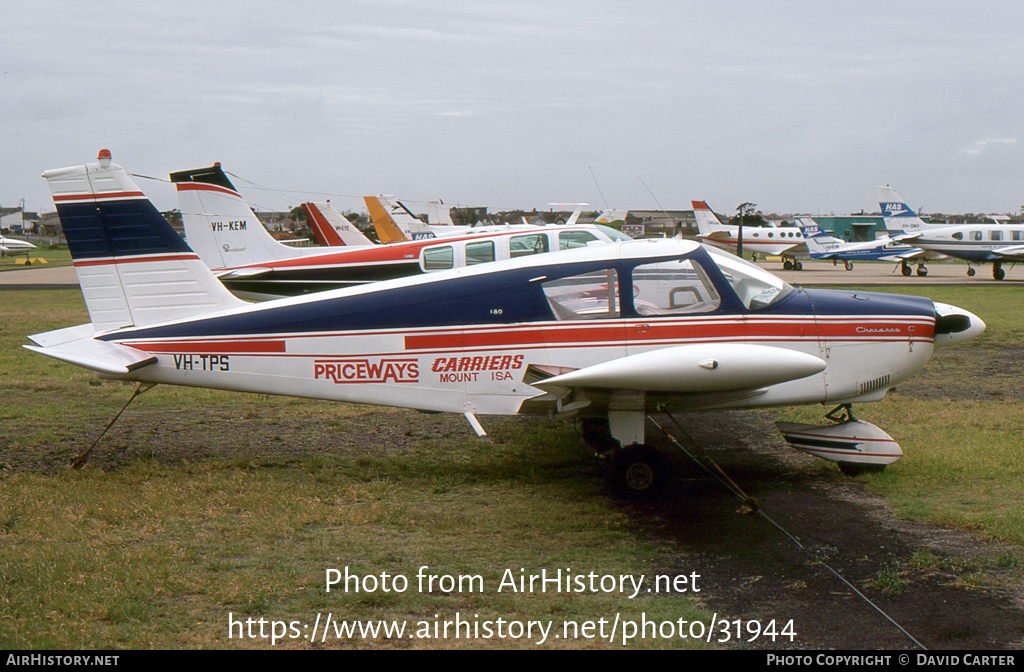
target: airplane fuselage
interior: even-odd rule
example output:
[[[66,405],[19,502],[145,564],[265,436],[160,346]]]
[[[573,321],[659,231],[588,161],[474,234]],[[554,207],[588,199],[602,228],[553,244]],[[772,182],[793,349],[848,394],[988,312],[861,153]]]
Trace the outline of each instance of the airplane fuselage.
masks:
[[[157,363],[121,377],[133,380],[416,408],[421,410],[499,414],[545,412],[531,400],[542,392],[524,381],[530,366],[573,370],[650,351],[684,345],[757,344],[814,355],[827,364],[821,373],[740,394],[687,395],[637,390],[638,400],[591,397],[603,409],[622,403],[679,408],[750,407],[875,400],[925,365],[932,351],[935,326],[934,305],[927,299],[867,293],[757,286],[758,276],[740,277],[742,261],[724,262],[693,243],[660,241],[657,246],[634,243],[579,250],[525,263],[507,262],[498,270],[466,269],[283,300],[205,317],[113,332],[97,337],[156,355]],[[667,265],[681,263],[692,269],[669,280]],[[672,300],[682,308],[674,313],[654,312]]]
[[[913,244],[925,249],[972,262],[1011,261],[1024,259],[1024,226],[984,224],[923,229],[919,235],[913,238]],[[1000,254],[999,250],[1017,248],[1010,254]]]

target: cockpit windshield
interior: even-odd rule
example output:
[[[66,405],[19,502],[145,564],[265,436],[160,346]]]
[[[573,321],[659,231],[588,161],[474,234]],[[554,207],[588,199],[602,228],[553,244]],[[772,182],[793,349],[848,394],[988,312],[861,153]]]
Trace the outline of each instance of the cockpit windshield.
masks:
[[[709,246],[705,247],[745,307],[754,310],[766,307],[779,300],[793,291],[793,287],[781,279],[751,263],[736,256]]]

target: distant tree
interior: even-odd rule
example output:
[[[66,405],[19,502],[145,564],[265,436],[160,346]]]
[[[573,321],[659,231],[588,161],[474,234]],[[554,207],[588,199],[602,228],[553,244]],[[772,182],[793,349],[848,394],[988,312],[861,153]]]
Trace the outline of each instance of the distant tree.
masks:
[[[737,206],[737,215],[730,219],[729,224],[737,226],[750,226],[763,227],[769,225],[762,212],[758,210],[755,203],[745,202]]]
[[[743,258],[743,230],[744,226],[753,226],[760,227],[767,226],[767,222],[764,217],[762,212],[756,209],[756,204],[748,202],[744,202],[737,206],[737,215],[731,219],[729,223],[738,227],[737,255]]]

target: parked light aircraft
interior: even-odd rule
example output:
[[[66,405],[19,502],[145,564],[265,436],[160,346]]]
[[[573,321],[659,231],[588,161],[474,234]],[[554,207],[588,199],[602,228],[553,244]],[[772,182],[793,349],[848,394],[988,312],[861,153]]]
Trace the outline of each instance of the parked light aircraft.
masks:
[[[924,366],[935,346],[964,341],[982,332],[985,323],[967,311],[919,297],[843,291],[799,289],[737,257],[680,239],[630,241],[515,259],[250,305],[226,291],[117,164],[100,162],[45,172],[78,272],[91,323],[30,336],[30,350],[97,372],[102,378],[286,395],[464,414],[479,435],[485,434],[477,416],[520,414],[580,418],[585,435],[595,447],[611,452],[621,488],[641,496],[656,490],[663,477],[658,454],[645,444],[645,417],[648,412],[802,405],[876,401]],[[837,425],[780,427],[801,450],[847,465],[878,468],[899,458],[901,449],[877,427],[848,417]]]
[[[317,241],[322,247],[345,246],[356,247],[375,244],[360,231],[328,202],[307,202],[302,204],[305,215]]]
[[[851,243],[835,238],[820,228],[810,217],[797,217],[796,222],[801,231],[812,259],[823,259],[842,260],[847,271],[853,270],[855,260],[874,261],[880,260],[896,262],[900,264],[904,276],[910,275],[910,268],[907,261],[918,260],[917,276],[926,276],[928,271],[923,263],[930,253],[907,244],[896,242],[887,236],[871,241]]]
[[[36,246],[30,242],[14,238],[0,236],[0,254],[8,254],[12,253],[17,254],[26,253],[32,249],[36,249]]]
[[[443,270],[451,268],[599,243],[609,243],[622,234],[606,227],[583,225],[552,227],[444,227],[462,234],[382,245],[292,248],[281,244],[268,233],[234,187],[219,165],[213,167],[172,173],[171,179],[177,186],[181,213],[188,243],[201,259],[231,291],[244,298],[263,300]]]
[[[446,211],[439,224],[431,223],[430,218],[426,223],[416,216],[405,204],[394,196],[388,195],[364,196],[371,221],[382,243],[388,243],[437,238],[499,230],[506,225],[490,225],[478,224],[471,226],[454,226]],[[572,204],[548,204],[558,206],[572,205],[575,209],[562,226],[574,226],[587,203],[574,203]],[[429,217],[439,218],[437,207],[432,208]],[[441,201],[427,203],[433,206]],[[522,224],[529,225],[524,218]],[[595,222],[602,225],[606,222]],[[545,225],[542,221],[539,226]],[[500,228],[488,228],[496,226]]]
[[[1024,262],[1024,225],[992,224],[976,224],[950,225],[925,223],[906,205],[895,191],[887,186],[878,188],[880,205],[891,236],[898,231],[897,240],[909,243],[928,251],[968,261],[967,276],[975,276],[975,270],[971,264],[992,262],[993,279],[1004,280],[1005,272],[1001,265],[1005,262]]]
[[[376,229],[380,243],[389,243],[429,239],[445,235],[456,235],[462,227],[444,225],[436,227],[421,220],[412,213],[403,203],[393,196],[388,195],[364,196],[364,201],[368,209],[370,220]]]
[[[744,250],[759,255],[782,256],[784,269],[802,270],[802,263],[796,258],[809,256],[798,226],[788,227],[744,227],[742,243]],[[691,201],[700,237],[703,242],[734,253],[738,250],[739,234],[739,226],[724,225],[704,201]]]

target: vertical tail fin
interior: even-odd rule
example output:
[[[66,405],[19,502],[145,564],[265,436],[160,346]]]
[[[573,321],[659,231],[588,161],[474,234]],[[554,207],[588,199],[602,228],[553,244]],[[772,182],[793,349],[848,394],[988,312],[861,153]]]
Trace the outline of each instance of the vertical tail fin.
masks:
[[[164,218],[123,169],[110,161],[110,152],[102,150],[97,163],[46,171],[42,176],[47,180],[69,247],[90,316],[96,331],[148,324],[187,317],[246,304],[228,292]]]
[[[364,197],[371,214],[371,218],[382,242],[385,242],[381,232],[382,227],[388,231],[386,235],[390,238],[395,236],[394,232],[390,230],[390,225],[396,226],[404,237],[397,240],[418,240],[435,238],[436,235],[428,224],[416,217],[403,203],[393,196],[384,195],[369,197]],[[375,201],[380,210],[375,210],[371,203],[371,199]],[[394,240],[388,240],[387,242],[397,242]]]
[[[721,222],[718,218],[704,201],[691,201],[698,229],[701,236],[705,236],[710,235],[716,231],[721,231],[725,229]]]
[[[455,226],[450,214],[450,208],[444,205],[442,200],[432,201],[427,202],[427,206],[428,224],[438,226]]]
[[[317,240],[321,246],[358,246],[373,245],[372,241],[365,236],[328,202],[307,202],[302,204],[308,222]]]
[[[823,230],[810,217],[798,217],[795,222],[799,228],[810,253],[814,255],[826,254],[834,250],[842,242],[832,236]]]
[[[411,235],[401,229],[391,215],[387,206],[379,196],[365,196],[364,200],[368,209],[371,221],[375,228],[380,242],[385,244],[404,241],[412,239]]]
[[[216,270],[304,256],[307,252],[286,246],[274,239],[264,227],[224,173],[219,162],[210,167],[176,172],[170,175],[171,181],[175,183],[186,236],[188,243],[209,267]]]
[[[902,199],[893,189],[887,185],[883,187],[875,187],[887,231],[890,236],[894,236],[922,230],[931,226],[923,221]]]

